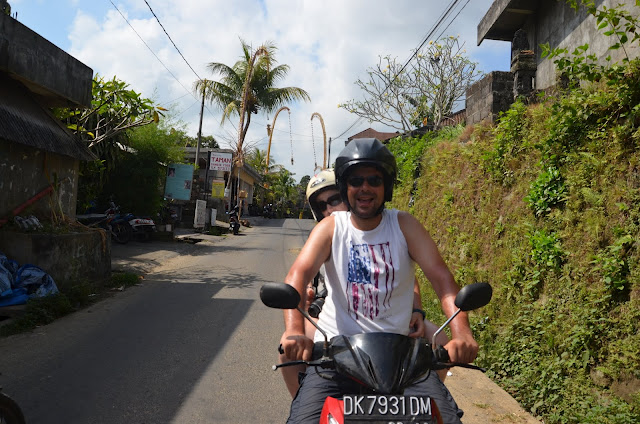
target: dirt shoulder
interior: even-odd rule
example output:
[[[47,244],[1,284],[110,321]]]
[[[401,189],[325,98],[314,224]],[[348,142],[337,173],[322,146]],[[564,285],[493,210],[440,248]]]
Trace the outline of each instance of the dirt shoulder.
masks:
[[[462,420],[463,424],[510,423],[540,424],[541,422],[528,413],[505,391],[480,371],[458,368],[453,368],[450,375],[446,378],[445,383],[459,406],[465,412]]]

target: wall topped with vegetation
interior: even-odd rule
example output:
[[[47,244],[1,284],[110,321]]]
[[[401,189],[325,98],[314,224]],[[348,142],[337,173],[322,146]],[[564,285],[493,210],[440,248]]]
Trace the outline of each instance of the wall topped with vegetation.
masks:
[[[452,128],[417,139],[395,139],[389,144],[399,163],[399,182],[392,205],[411,212],[428,228],[461,286],[478,281],[490,281],[495,291],[491,304],[470,316],[481,348],[477,362],[490,369],[490,376],[529,410],[549,423],[621,423],[640,422],[640,211],[640,62],[635,61],[600,71],[592,85],[574,85],[572,89],[551,97],[541,96],[535,106],[517,102],[494,124]],[[431,320],[443,322],[437,298],[422,275],[423,301]]]

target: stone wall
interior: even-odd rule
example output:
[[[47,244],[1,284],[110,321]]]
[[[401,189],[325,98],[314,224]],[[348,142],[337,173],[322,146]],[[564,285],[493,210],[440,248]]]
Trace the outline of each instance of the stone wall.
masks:
[[[7,257],[16,261],[21,265],[32,264],[41,268],[51,275],[59,287],[76,282],[88,282],[94,285],[100,285],[111,276],[111,241],[109,236],[104,230],[95,229],[88,231],[62,234],[30,233],[8,231],[4,230],[0,232],[0,252],[4,253]]]
[[[31,198],[52,183],[53,174],[57,174],[57,179],[60,184],[58,190],[52,194],[59,202],[65,215],[70,218],[74,218],[76,210],[77,186],[79,161],[73,158],[6,141],[0,139],[0,217],[4,217],[12,210]],[[51,197],[47,195],[26,209],[21,216],[34,214],[40,218],[48,218],[50,214],[50,201]]]
[[[583,7],[577,14],[565,1],[549,0],[542,0],[536,13],[528,19],[523,28],[527,32],[530,46],[535,53],[537,65],[536,81],[535,85],[536,89],[545,89],[556,85],[556,71],[554,61],[542,57],[542,50],[540,45],[548,43],[551,48],[567,48],[570,53],[577,47],[589,43],[589,53],[594,53],[602,65],[606,63],[605,58],[610,55],[613,62],[619,62],[628,54],[630,58],[638,57],[640,53],[638,46],[628,46],[623,49],[609,50],[610,45],[615,44],[616,38],[602,35],[606,29],[598,30],[595,18],[587,14]],[[598,9],[616,7],[622,2],[618,0],[597,0]],[[628,4],[621,6],[637,15],[639,9],[635,5]]]
[[[487,119],[495,120],[499,113],[508,110],[513,101],[513,75],[511,72],[495,71],[490,73],[480,80],[471,85],[466,92],[466,121],[467,125],[475,124]]]

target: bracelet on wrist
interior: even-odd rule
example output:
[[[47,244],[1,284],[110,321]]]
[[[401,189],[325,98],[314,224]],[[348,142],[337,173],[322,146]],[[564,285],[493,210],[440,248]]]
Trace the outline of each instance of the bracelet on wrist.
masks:
[[[412,313],[416,313],[416,312],[421,314],[423,318],[423,320],[426,319],[426,313],[425,311],[421,309],[416,308],[414,309],[413,309]]]

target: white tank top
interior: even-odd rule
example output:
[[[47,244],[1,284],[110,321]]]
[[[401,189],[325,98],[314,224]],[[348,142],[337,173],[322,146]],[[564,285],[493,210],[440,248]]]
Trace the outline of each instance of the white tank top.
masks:
[[[362,231],[355,228],[351,222],[351,212],[334,212],[335,222],[330,259],[325,263],[326,273],[326,283],[328,294],[317,324],[328,333],[329,338],[339,335],[352,335],[365,332],[388,332],[408,335],[413,305],[413,293],[415,264],[409,256],[407,244],[398,222],[398,210],[394,209],[382,211],[382,219],[378,227],[370,231]],[[323,340],[322,334],[316,330],[315,341]]]

